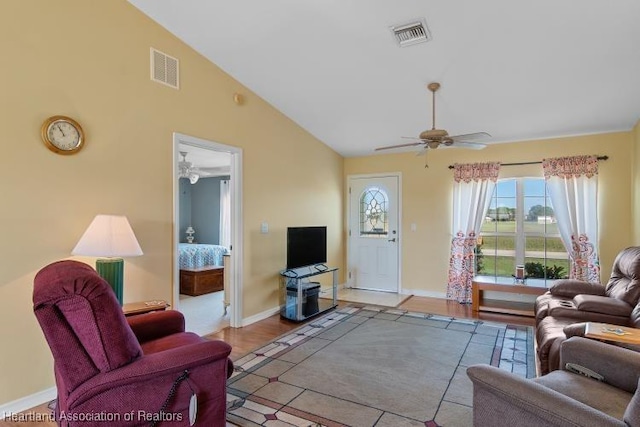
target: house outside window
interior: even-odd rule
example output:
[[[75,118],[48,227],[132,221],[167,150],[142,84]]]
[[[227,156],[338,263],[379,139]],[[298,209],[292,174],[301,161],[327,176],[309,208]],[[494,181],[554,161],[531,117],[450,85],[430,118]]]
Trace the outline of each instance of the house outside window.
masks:
[[[527,278],[546,279],[567,278],[570,270],[568,254],[561,240],[554,211],[543,178],[517,178],[499,180],[492,196],[489,208],[482,224],[476,255],[476,274],[494,277],[509,277],[514,276],[516,265],[524,265]]]

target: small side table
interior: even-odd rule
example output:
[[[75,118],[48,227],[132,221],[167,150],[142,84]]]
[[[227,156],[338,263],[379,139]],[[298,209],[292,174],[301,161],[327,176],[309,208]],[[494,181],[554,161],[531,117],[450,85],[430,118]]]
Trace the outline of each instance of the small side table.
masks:
[[[472,311],[476,314],[481,311],[535,317],[533,302],[524,302],[486,299],[484,296],[484,291],[489,291],[516,294],[523,294],[537,296],[544,294],[547,290],[544,282],[534,281],[530,281],[526,284],[515,284],[512,278],[497,278],[482,276],[476,276],[472,282]]]
[[[151,301],[146,301],[130,303],[125,304],[122,306],[123,312],[125,316],[129,316],[152,312],[155,311],[161,311],[165,310],[170,306],[167,301],[161,300],[149,300]]]
[[[640,329],[626,327],[617,325],[603,323],[587,322],[585,330],[585,337],[599,340],[624,343],[637,345],[640,344]]]

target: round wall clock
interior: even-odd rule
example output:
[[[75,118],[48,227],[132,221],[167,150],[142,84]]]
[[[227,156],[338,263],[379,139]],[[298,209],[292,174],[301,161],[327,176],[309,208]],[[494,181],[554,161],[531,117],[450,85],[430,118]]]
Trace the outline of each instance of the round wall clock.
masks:
[[[79,123],[68,117],[59,115],[48,118],[42,125],[41,133],[43,141],[49,149],[59,154],[73,154],[79,151],[84,146],[84,133]]]

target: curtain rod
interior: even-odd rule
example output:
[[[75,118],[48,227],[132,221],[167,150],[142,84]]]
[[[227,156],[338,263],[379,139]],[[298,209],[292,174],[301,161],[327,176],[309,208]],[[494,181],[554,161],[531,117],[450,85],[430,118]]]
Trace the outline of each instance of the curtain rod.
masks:
[[[523,165],[538,164],[542,164],[542,161],[534,161],[530,162],[526,162],[508,163],[501,163],[500,166],[518,166]],[[597,159],[600,160],[608,160],[609,157],[606,155],[602,156],[598,156]],[[448,168],[450,169],[454,169],[454,165],[449,165]]]

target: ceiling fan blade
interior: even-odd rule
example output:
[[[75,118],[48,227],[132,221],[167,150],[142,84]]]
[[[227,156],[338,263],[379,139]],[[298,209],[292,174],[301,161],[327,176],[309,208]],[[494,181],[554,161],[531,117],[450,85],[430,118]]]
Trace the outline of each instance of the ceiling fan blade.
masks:
[[[477,132],[475,133],[466,134],[451,136],[450,138],[454,140],[454,142],[458,142],[458,141],[462,142],[472,140],[474,140],[490,138],[491,136],[489,133],[485,132]]]
[[[375,151],[400,148],[407,147],[411,147],[425,144],[422,142],[412,142],[414,143],[399,144],[397,145],[387,146],[375,148]]]
[[[473,142],[460,141],[456,141],[451,145],[446,148],[466,148],[470,149],[479,150],[486,148],[486,144],[479,143]]]

